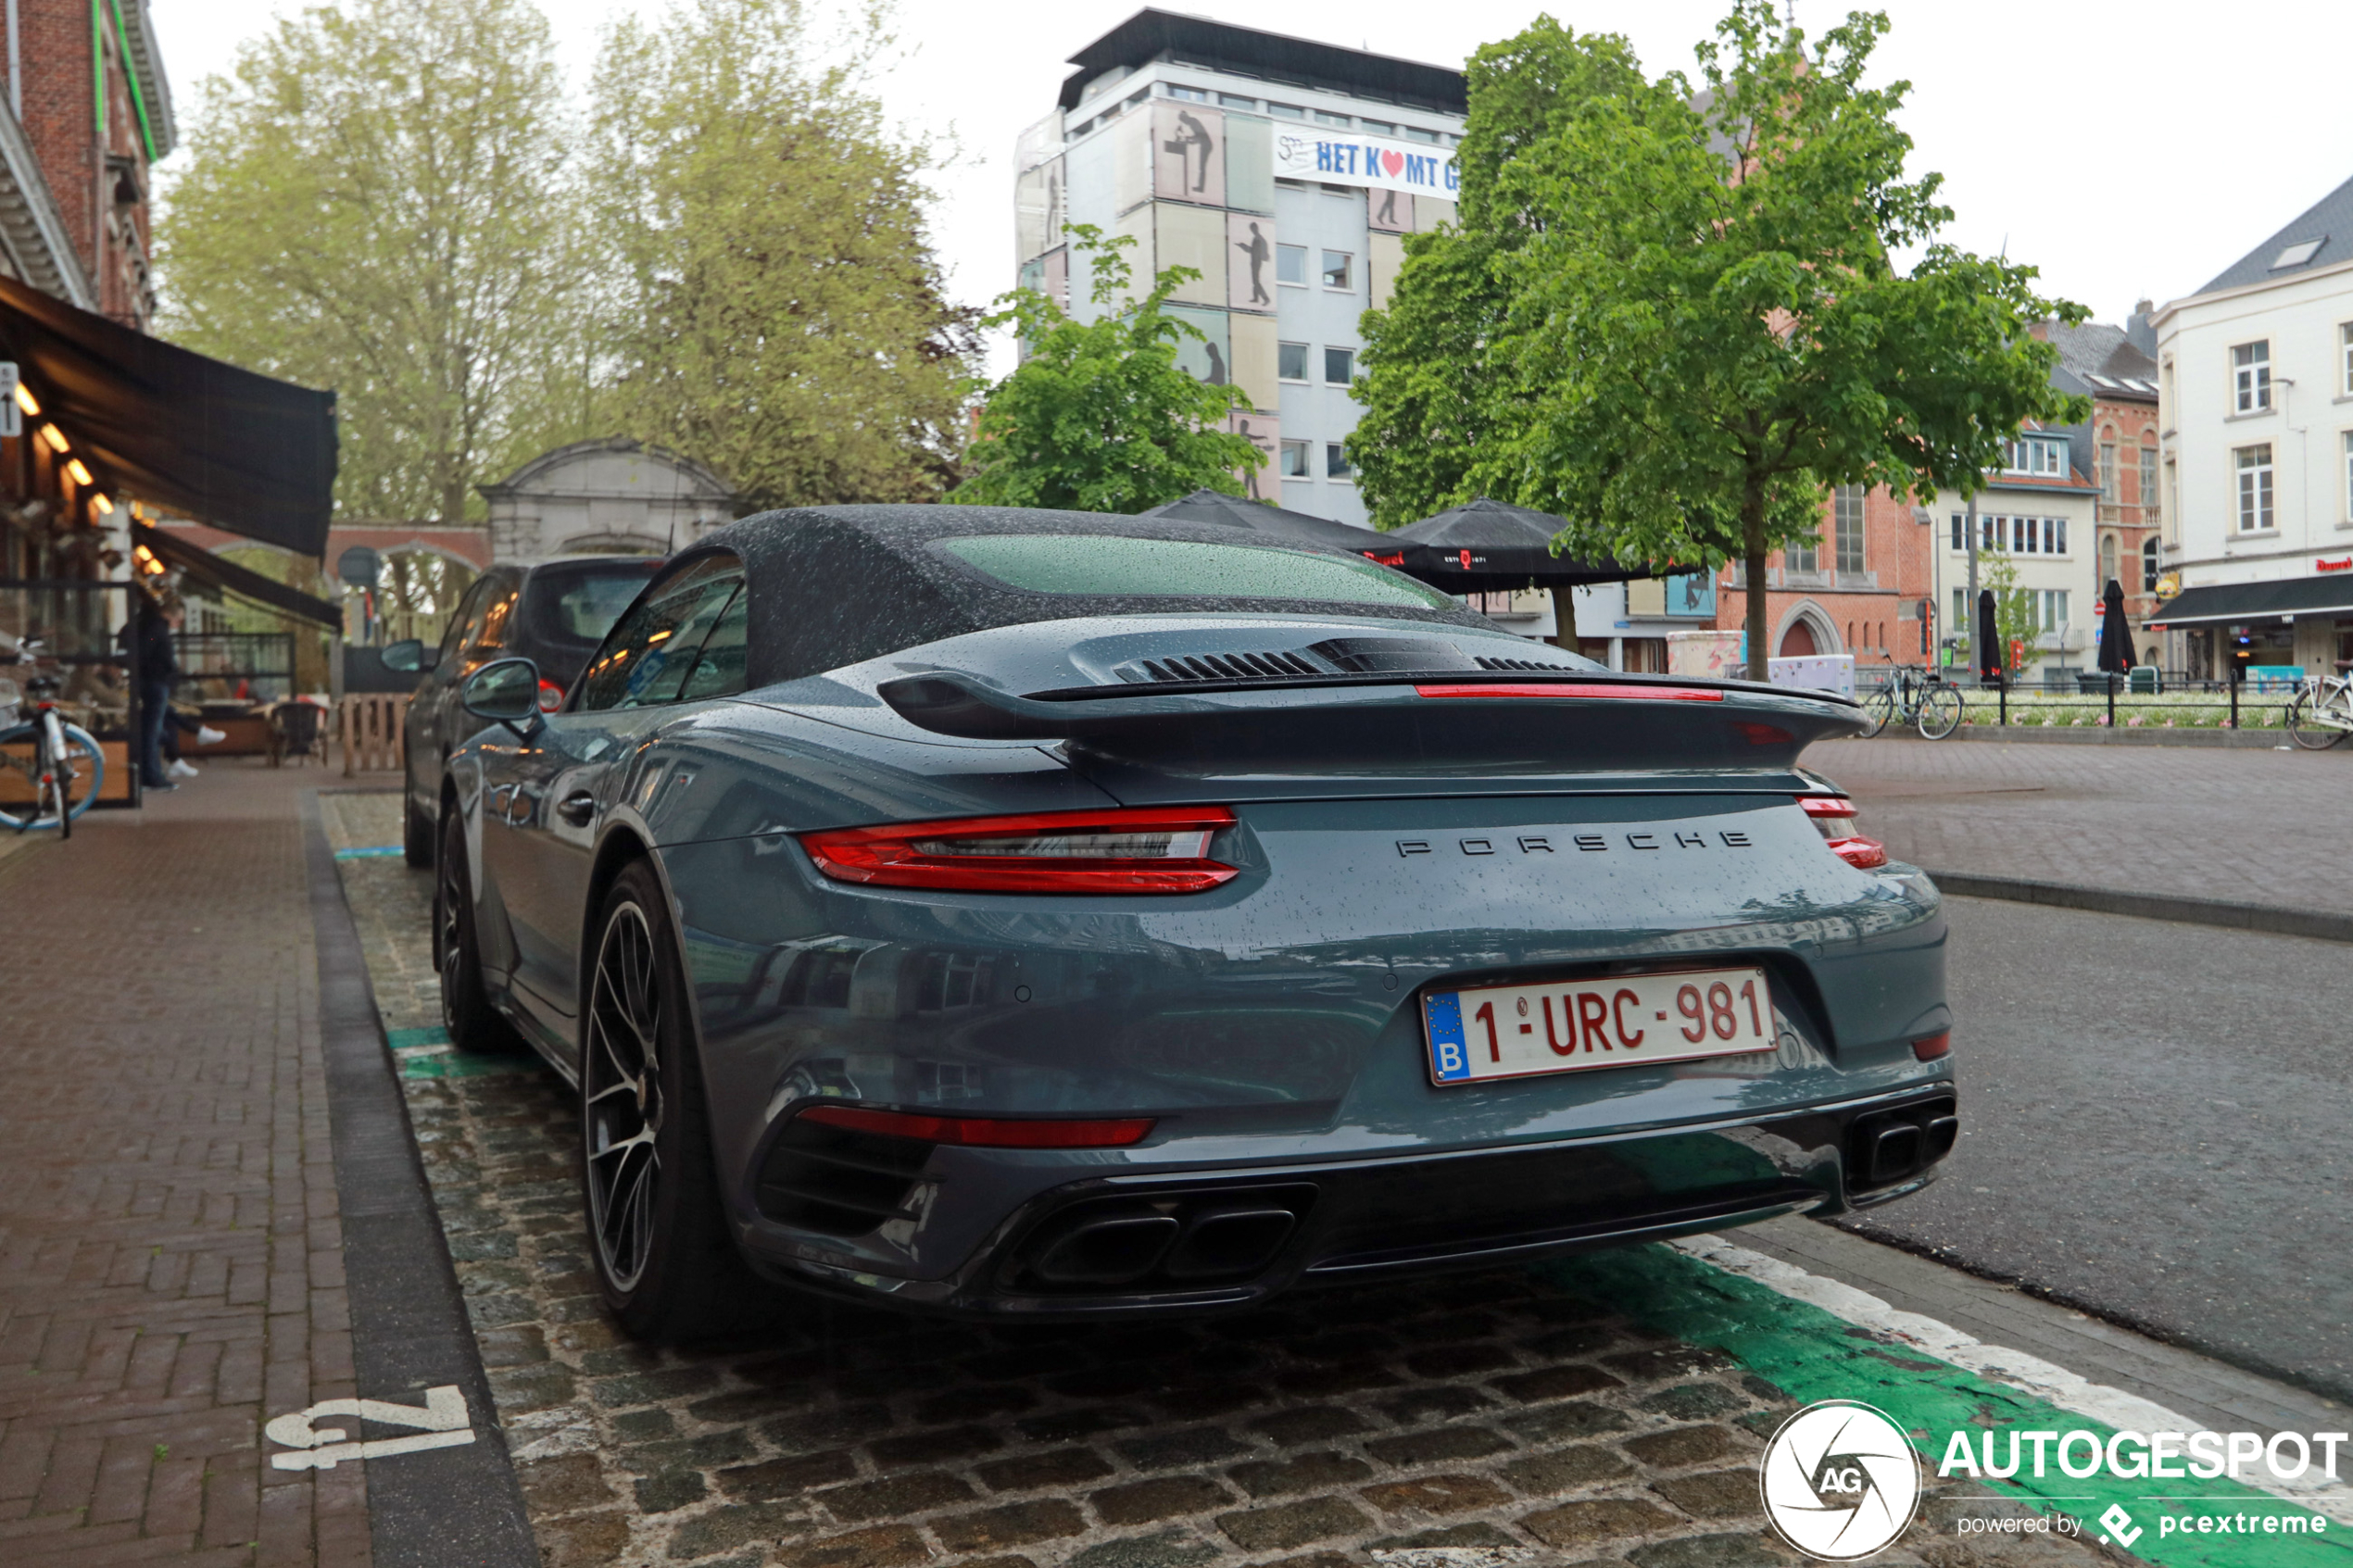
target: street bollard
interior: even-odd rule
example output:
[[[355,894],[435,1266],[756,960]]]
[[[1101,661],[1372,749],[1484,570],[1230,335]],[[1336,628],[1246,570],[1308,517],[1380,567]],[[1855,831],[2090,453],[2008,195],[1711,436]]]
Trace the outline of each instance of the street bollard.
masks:
[[[1997,699],[1998,725],[2007,727],[2007,679],[2006,675],[1996,679]]]
[[[2238,683],[2234,680],[2227,683],[2230,700],[2230,727],[2235,732],[2239,727]]]

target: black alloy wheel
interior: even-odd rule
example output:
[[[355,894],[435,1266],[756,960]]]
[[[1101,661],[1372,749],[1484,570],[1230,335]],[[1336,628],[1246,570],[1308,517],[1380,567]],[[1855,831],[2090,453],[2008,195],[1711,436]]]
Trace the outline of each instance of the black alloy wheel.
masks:
[[[649,862],[639,860],[623,869],[604,903],[582,1015],[581,1090],[582,1172],[594,1262],[605,1305],[632,1336],[655,1342],[692,1339],[741,1325],[771,1299],[735,1250],[719,1198],[709,1130],[709,1113],[686,1005],[686,985],[661,884]]]
[[[444,1025],[453,1046],[460,1051],[482,1053],[510,1052],[523,1045],[513,1027],[490,1001],[484,986],[461,812],[452,809],[443,822],[433,914],[433,954],[440,978]]]

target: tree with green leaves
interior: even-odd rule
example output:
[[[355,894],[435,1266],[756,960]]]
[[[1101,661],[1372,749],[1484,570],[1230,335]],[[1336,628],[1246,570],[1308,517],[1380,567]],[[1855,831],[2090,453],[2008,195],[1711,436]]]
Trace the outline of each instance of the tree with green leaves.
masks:
[[[1359,395],[1369,407],[1351,450],[1384,516],[1402,465],[1378,449],[1424,439],[1460,457],[1398,485],[1414,509],[1481,493],[1568,518],[1561,546],[1575,553],[1713,569],[1733,560],[1745,570],[1749,676],[1763,680],[1769,649],[1766,561],[1773,548],[1818,536],[1828,487],[1855,483],[1918,495],[1974,489],[2023,420],[2067,423],[2085,411],[2049,384],[2056,350],[2027,331],[2038,320],[2082,320],[2083,307],[2040,297],[2032,267],[1966,254],[1933,238],[1951,219],[1935,175],[1904,180],[1910,139],[1894,123],[1909,84],[1868,87],[1863,79],[1885,17],[1853,13],[1812,52],[1770,0],[1740,0],[1699,52],[1700,80],[1642,77],[1622,40],[1576,39],[1540,22],[1524,51],[1546,74],[1504,112],[1483,118],[1477,94],[1463,150],[1464,211],[1508,217],[1522,229],[1484,258],[1491,295],[1478,332],[1434,342],[1390,325],[1472,261],[1450,237],[1411,250],[1387,320],[1371,316]],[[1433,392],[1452,382],[1467,390],[1451,406]],[[1925,246],[1907,273],[1893,257]],[[1494,56],[1511,75],[1511,45]]]
[[[892,43],[880,5],[855,14],[843,39],[821,37],[815,11],[800,0],[679,0],[655,26],[626,16],[609,31],[593,82],[594,128],[587,167],[594,230],[606,248],[599,272],[608,421],[710,464],[731,482],[743,508],[934,499],[954,482],[970,368],[979,347],[969,313],[949,304],[923,220],[934,150],[891,131],[871,84]]]
[[[563,179],[569,134],[548,23],[531,0],[352,0],[304,10],[242,47],[233,70],[204,82],[184,171],[168,184],[157,232],[165,336],[233,363],[341,394],[337,510],[347,515],[459,521],[482,508],[472,488],[558,439],[570,439],[585,383],[573,308],[580,267]]]
[[[1093,320],[1079,320],[1040,291],[1022,289],[999,297],[1001,309],[987,325],[1013,325],[1026,351],[1022,364],[988,391],[967,458],[970,475],[950,498],[959,503],[1136,513],[1204,488],[1241,494],[1236,472],[1260,467],[1265,458],[1245,436],[1225,430],[1230,411],[1248,407],[1239,389],[1197,381],[1176,362],[1180,344],[1202,334],[1164,307],[1176,290],[1202,274],[1182,265],[1160,270],[1150,294],[1126,301],[1132,270],[1123,249],[1135,242],[1126,234],[1106,240],[1093,225],[1071,227],[1073,257],[1091,256]]]
[[[1977,552],[1979,583],[1994,595],[1995,614],[1994,626],[1997,646],[1990,651],[1998,664],[2014,673],[2034,657],[2034,641],[2042,630],[2035,590],[2018,588],[2019,571],[2014,558],[2006,550],[1982,550]],[[2026,650],[2014,661],[2011,650],[2014,646]]]

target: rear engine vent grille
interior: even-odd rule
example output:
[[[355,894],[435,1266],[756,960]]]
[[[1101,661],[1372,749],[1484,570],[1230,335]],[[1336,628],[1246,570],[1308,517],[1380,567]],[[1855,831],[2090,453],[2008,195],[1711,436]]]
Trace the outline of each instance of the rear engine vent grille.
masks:
[[[1575,667],[1553,662],[1514,658],[1478,656],[1477,662],[1484,670],[1502,671],[1573,671]]]
[[[1245,680],[1324,675],[1329,671],[1299,654],[1289,652],[1251,652],[1189,656],[1141,660],[1128,667],[1145,682],[1163,683]]]
[[[768,1218],[824,1235],[849,1236],[865,1235],[890,1219],[915,1217],[909,1205],[934,1145],[926,1141],[874,1135],[795,1118],[776,1138],[761,1170],[755,1196],[759,1210]]]

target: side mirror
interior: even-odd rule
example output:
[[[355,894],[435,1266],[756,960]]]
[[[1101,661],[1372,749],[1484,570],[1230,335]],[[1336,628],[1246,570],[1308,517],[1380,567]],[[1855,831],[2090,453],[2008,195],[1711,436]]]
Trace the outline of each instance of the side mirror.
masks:
[[[380,661],[385,669],[398,672],[418,673],[431,667],[425,647],[420,639],[408,639],[386,646],[380,655]]]
[[[521,657],[488,663],[465,681],[459,693],[463,710],[477,718],[504,724],[521,737],[527,738],[539,722],[539,673],[534,661]]]

